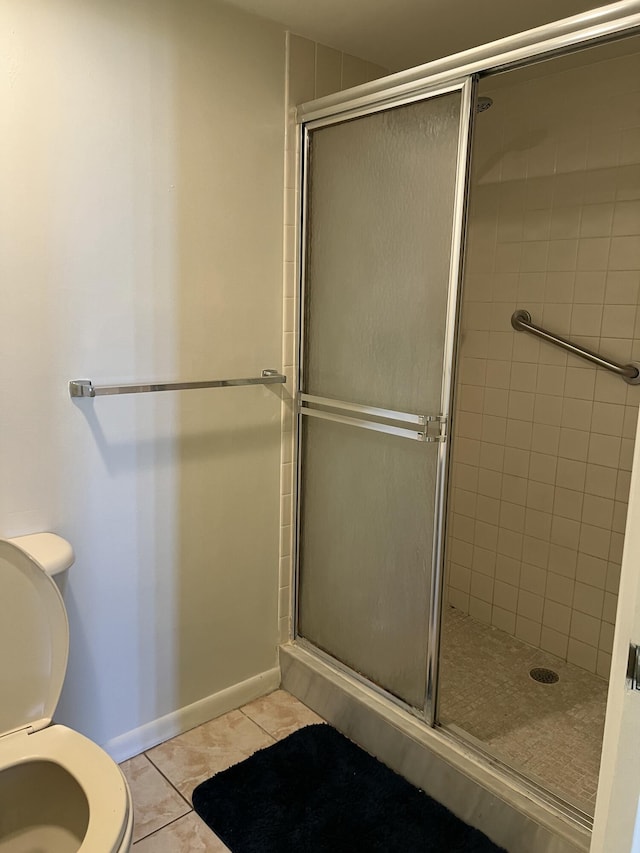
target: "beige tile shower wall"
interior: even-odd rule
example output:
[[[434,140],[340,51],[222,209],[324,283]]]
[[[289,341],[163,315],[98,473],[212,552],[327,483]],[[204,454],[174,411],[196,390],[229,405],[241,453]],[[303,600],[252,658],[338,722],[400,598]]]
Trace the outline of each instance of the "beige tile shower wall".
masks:
[[[280,585],[279,594],[280,638],[283,643],[290,637],[293,519],[293,434],[295,419],[293,400],[296,370],[295,333],[297,309],[296,272],[297,255],[296,238],[296,225],[299,208],[296,185],[299,162],[295,116],[295,105],[376,79],[388,73],[384,68],[293,34],[287,34],[287,45],[285,159],[284,250],[283,365],[288,378],[283,399],[283,425],[281,491]]]
[[[452,497],[449,516],[447,602],[479,619],[603,677],[608,677],[640,386],[629,386],[617,377],[509,326],[515,308],[529,309],[534,322],[621,362],[640,358],[640,314],[637,309],[640,278],[640,57],[639,53],[510,86],[483,87],[495,104],[478,118],[473,168],[469,242],[463,303],[461,353],[454,434]]]

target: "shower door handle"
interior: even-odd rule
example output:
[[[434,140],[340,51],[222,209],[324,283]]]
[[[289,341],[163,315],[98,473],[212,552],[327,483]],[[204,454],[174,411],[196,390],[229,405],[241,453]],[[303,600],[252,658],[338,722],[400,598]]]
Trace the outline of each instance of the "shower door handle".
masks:
[[[445,441],[447,436],[446,430],[447,420],[445,416],[410,413],[359,404],[298,392],[298,411],[300,415],[314,417],[360,428],[382,432],[387,434],[429,443]]]

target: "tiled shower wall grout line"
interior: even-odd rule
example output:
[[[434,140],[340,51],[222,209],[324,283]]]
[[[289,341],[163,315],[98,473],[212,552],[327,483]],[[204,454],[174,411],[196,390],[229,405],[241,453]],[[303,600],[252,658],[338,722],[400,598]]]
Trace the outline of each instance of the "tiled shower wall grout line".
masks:
[[[296,320],[298,309],[296,278],[298,247],[296,243],[296,225],[300,212],[300,202],[297,185],[300,157],[294,107],[300,103],[375,79],[386,74],[386,70],[373,64],[287,32],[286,53],[286,94],[285,167],[283,249],[284,264],[283,278],[283,369],[288,378],[283,391],[282,416],[280,564],[279,581],[279,642],[285,642],[290,638],[291,625],[293,518],[293,492],[294,488],[293,443],[295,424],[294,394],[296,390],[297,356],[295,352]]]
[[[640,130],[638,117],[627,105],[637,96],[640,59],[637,53],[493,90],[494,107],[479,118],[474,155],[469,236],[461,332],[461,352],[453,450],[454,459],[449,524],[448,602],[477,618],[604,677],[608,677],[631,465],[640,389],[532,337],[510,329],[510,315],[517,307],[530,310],[535,322],[622,362],[640,356],[640,313],[637,307],[640,279]],[[586,108],[595,95],[606,107],[606,117]]]

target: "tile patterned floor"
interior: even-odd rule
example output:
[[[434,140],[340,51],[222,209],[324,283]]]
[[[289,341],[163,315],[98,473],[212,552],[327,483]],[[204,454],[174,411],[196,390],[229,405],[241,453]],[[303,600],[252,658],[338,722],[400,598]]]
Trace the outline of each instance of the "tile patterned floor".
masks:
[[[439,699],[439,713],[442,724],[457,727],[481,742],[487,750],[506,763],[590,814],[594,811],[608,685],[604,680],[524,643],[500,630],[483,624],[449,606],[443,614]],[[529,670],[534,667],[545,667],[555,670],[561,678],[556,684],[539,684],[529,677]]]
[[[135,816],[133,853],[175,853],[186,850],[207,853],[222,853],[229,850],[193,812],[190,796],[195,786],[212,775],[245,759],[258,750],[272,744],[305,725],[323,721],[300,702],[282,690],[278,690],[149,750],[123,763],[121,767],[129,782],[133,796]]]
[[[587,812],[594,807],[607,688],[605,681],[448,608],[443,623],[440,699],[440,715],[444,724],[454,725],[474,737],[500,759],[542,783]],[[229,853],[228,849],[193,812],[190,795],[197,784],[304,726],[322,721],[317,715],[285,691],[278,690],[155,747],[121,764],[132,790],[135,813],[133,853],[175,853],[186,850],[204,853]],[[527,675],[532,666],[545,666],[558,671],[561,680],[555,685],[538,684]]]

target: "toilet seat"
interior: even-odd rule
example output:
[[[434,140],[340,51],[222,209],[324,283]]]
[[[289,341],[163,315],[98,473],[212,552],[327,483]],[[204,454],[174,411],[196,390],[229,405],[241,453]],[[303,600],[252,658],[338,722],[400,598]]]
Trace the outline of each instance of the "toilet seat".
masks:
[[[31,556],[13,543],[0,539],[0,675],[6,688],[0,708],[0,774],[13,767],[48,762],[58,765],[76,782],[87,801],[89,814],[87,828],[77,853],[123,853],[130,849],[133,815],[130,792],[120,768],[96,743],[63,725],[51,725],[66,673],[69,635],[66,609],[55,582]]]
[[[89,804],[89,822],[78,853],[117,853],[129,850],[132,832],[133,814],[129,790],[119,766],[95,743],[77,732],[61,725],[53,725],[32,734],[22,731],[0,739],[0,772],[15,765],[38,761],[49,761],[57,764],[73,777],[82,789]]]
[[[17,546],[5,540],[0,540],[0,676],[5,687],[0,705],[0,745],[4,735],[26,728],[36,731],[49,725],[58,702],[66,674],[69,642],[69,633],[66,609],[56,583],[31,556]]]

